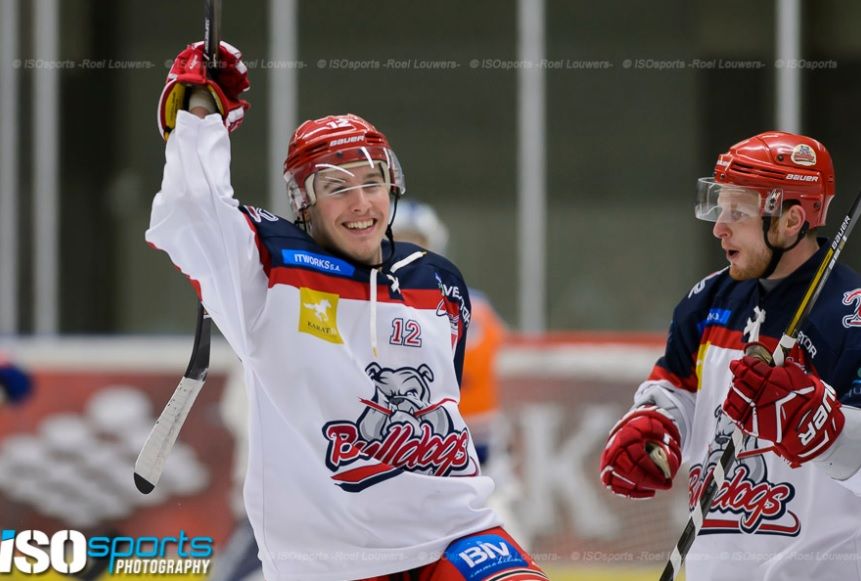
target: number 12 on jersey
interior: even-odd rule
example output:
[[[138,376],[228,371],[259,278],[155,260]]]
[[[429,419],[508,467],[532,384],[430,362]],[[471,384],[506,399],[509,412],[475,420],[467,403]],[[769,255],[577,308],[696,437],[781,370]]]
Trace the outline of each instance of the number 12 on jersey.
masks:
[[[421,327],[417,321],[409,319],[396,318],[392,320],[392,332],[389,338],[389,344],[411,347],[421,347],[422,343],[421,334]]]

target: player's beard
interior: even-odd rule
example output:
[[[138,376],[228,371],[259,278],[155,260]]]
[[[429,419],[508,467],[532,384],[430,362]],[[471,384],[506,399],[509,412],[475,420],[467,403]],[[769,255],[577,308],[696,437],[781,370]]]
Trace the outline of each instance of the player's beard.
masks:
[[[764,274],[770,262],[773,252],[763,244],[763,245],[748,251],[748,259],[741,263],[734,263],[730,264],[729,274],[731,278],[737,281],[741,281],[759,278]]]

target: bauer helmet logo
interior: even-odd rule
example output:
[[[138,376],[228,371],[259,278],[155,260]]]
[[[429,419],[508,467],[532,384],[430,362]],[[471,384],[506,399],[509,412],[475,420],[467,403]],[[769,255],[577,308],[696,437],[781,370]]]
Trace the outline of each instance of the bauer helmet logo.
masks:
[[[798,144],[793,149],[791,155],[791,159],[795,164],[803,166],[812,166],[816,164],[816,153],[809,145],[803,144]]]
[[[787,180],[807,182],[818,182],[820,176],[812,175],[804,175],[798,174],[790,173],[785,176]]]
[[[336,139],[330,142],[329,146],[332,147],[336,147],[336,146],[359,142],[364,139],[364,135],[353,136],[344,138]]]

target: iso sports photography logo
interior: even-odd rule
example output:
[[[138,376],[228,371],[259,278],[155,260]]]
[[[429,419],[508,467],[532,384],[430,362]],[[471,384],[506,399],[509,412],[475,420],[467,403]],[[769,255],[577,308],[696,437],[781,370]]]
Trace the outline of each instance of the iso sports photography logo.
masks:
[[[43,574],[51,567],[57,572],[67,574],[80,572],[87,565],[87,541],[84,535],[78,531],[70,530],[59,531],[49,538],[44,532],[37,530],[18,531],[5,529],[0,534],[0,573],[11,573],[13,564],[19,572],[30,574]],[[16,548],[19,555],[14,555]]]
[[[75,574],[85,569],[90,558],[108,560],[108,570],[111,574],[138,575],[156,575],[207,574],[209,567],[213,541],[212,537],[189,537],[182,529],[177,537],[161,537],[149,536],[133,537],[121,536],[113,537],[99,536],[88,538],[77,530],[61,530],[50,536],[39,530],[27,530],[19,531],[4,529],[0,533],[0,575],[11,573],[14,567],[20,573],[38,575],[46,572],[50,569],[62,574]]]

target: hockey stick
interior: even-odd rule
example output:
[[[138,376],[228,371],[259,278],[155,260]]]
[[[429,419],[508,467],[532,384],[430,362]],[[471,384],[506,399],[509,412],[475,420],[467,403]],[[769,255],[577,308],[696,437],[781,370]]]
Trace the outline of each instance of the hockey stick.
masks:
[[[186,372],[160,415],[142,448],[136,461],[134,471],[134,478],[136,486],[141,493],[148,494],[153,490],[160,478],[167,458],[175,443],[179,433],[196,398],[204,384],[209,366],[210,351],[211,321],[202,304],[198,308],[198,316],[192,353]],[[207,61],[207,68],[211,71],[217,68],[218,47],[220,42],[220,28],[221,0],[204,0],[204,50]]]
[[[835,265],[844,246],[861,213],[861,193],[859,193],[826,252],[797,309],[773,353],[769,353],[762,348],[750,350],[747,354],[759,357],[771,365],[782,366],[786,357],[797,341],[798,332],[806,321],[826,282]],[[659,581],[671,581],[678,575],[685,558],[702,526],[717,493],[724,483],[728,472],[737,458],[737,451],[742,448],[744,435],[737,426],[733,430],[731,438],[714,468],[697,505],[693,509],[683,532],[674,548]]]
[[[141,450],[135,464],[134,475],[135,483],[139,491],[148,495],[159,481],[165,462],[177,439],[179,433],[196,398],[204,384],[208,370],[210,353],[210,318],[203,306],[199,305],[197,323],[192,354],[186,372],[156,422]]]

